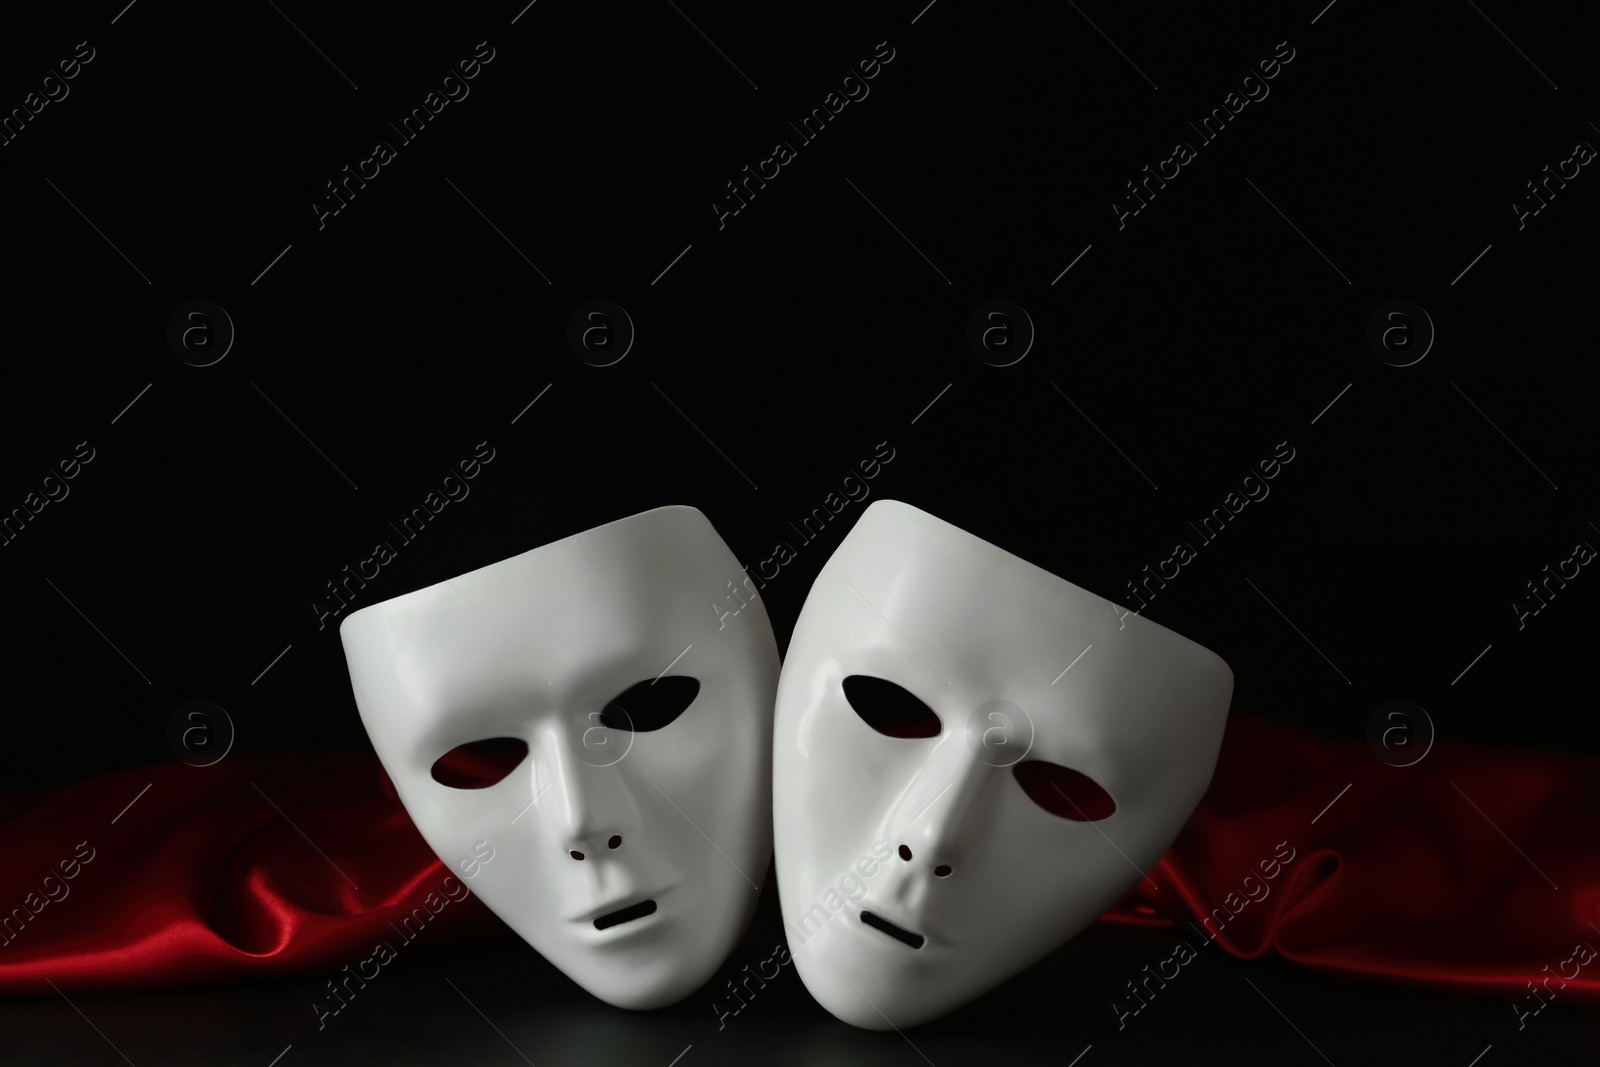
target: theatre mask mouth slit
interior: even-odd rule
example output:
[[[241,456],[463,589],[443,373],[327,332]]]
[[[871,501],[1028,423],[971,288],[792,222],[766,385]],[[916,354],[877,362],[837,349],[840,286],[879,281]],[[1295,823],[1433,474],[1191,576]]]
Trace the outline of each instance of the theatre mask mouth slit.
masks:
[[[880,931],[914,949],[919,949],[925,942],[925,938],[921,935],[914,933],[870,912],[861,912],[861,919],[863,923]]]
[[[469,569],[440,561],[440,582],[334,612],[357,708],[386,777],[385,794],[400,803],[432,856],[532,949],[588,994],[617,1008],[640,1011],[661,1009],[700,991],[726,962],[757,913],[757,900],[744,873],[770,870],[773,833],[770,800],[771,723],[782,661],[760,587],[701,510],[667,505],[616,519]],[[475,467],[459,463],[463,492]],[[493,458],[483,443],[476,463]]]
[[[657,911],[657,904],[652,898],[595,918],[592,923],[597,930],[603,930],[653,914]]]
[[[774,717],[771,774],[777,891],[796,973],[821,1008],[851,1027],[906,1032],[983,998],[1005,997],[1041,957],[1085,931],[1175,844],[1211,783],[1227,725],[1234,674],[1215,652],[1146,618],[1127,622],[1121,606],[949,522],[901,501],[868,499],[807,591],[784,652]],[[967,509],[974,521],[1006,527],[1013,516]],[[584,812],[579,829],[600,839],[613,831]],[[592,936],[598,950],[625,957],[615,934]],[[1094,574],[1093,555],[1067,551],[1062,561]],[[585,881],[568,871],[574,885],[636,885],[642,894],[658,883]],[[552,834],[569,833],[567,820],[551,811]],[[599,910],[638,899],[600,897]]]

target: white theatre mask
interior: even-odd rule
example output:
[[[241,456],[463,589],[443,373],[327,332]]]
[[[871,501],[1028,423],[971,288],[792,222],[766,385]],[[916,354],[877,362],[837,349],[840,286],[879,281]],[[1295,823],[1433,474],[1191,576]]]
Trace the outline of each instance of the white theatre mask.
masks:
[[[514,931],[587,991],[616,1006],[646,1010],[676,1002],[709,980],[737,942],[751,917],[771,853],[770,780],[771,725],[779,659],[769,620],[733,554],[700,511],[679,505],[636,514],[355,612],[340,627],[355,698],[367,732],[408,813],[433,851]]]
[[[871,504],[817,577],[795,627],[779,684],[774,743],[775,850],[782,912],[796,967],[811,995],[841,1020],[870,1029],[905,1028],[934,1018],[990,990],[1083,930],[1123,895],[1168,848],[1207,787],[1218,755],[1232,690],[1232,670],[1209,650],[918,509],[894,500]]]

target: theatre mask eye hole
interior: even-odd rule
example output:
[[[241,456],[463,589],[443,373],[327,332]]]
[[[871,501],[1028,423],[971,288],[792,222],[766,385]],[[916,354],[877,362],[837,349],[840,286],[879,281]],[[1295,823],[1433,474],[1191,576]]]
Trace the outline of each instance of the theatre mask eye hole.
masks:
[[[1042,760],[1024,760],[1013,768],[1014,777],[1031,800],[1049,813],[1073,821],[1098,821],[1108,817],[1116,811],[1116,804],[1108,792],[1091,778],[1075,770]]]
[[[505,737],[493,737],[456,746],[434,762],[431,769],[432,778],[440,784],[457,789],[483,789],[494,785],[506,778],[526,757],[529,751],[527,743],[521,739]]]
[[[634,732],[647,732],[661,729],[677,719],[694,701],[700,688],[699,680],[686,676],[671,676],[639,682],[612,699],[601,712],[600,721],[605,727]]]
[[[941,732],[941,722],[937,714],[920,699],[896,683],[872,676],[850,675],[843,680],[842,686],[847,700],[860,718],[876,731],[887,736],[899,738],[922,738],[938,736]]]

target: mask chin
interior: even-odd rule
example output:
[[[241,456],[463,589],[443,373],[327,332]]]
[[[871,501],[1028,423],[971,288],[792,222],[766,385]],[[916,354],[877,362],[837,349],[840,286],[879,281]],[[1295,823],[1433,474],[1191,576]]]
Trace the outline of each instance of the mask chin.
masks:
[[[815,581],[796,624],[779,683],[774,742],[774,828],[781,905],[796,968],[811,994],[839,1019],[871,1030],[910,1027],[950,1011],[1006,980],[1074,936],[1118,900],[1167,849],[1205,791],[1215,765],[1232,691],[1231,669],[1212,652],[916,508],[887,499],[870,505]]]
[[[698,509],[669,506],[619,520],[352,613],[340,628],[358,710],[375,749],[421,835],[456,877],[545,958],[594,995],[616,1006],[646,1010],[675,1002],[709,981],[747,926],[771,856],[770,745],[779,654],[763,603],[752,594],[734,619],[716,607],[744,574],[733,554]]]

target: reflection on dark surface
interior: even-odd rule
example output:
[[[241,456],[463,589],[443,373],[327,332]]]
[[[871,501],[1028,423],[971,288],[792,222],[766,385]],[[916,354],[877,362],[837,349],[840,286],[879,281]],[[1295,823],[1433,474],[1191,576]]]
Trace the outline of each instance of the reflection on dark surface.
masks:
[[[1496,1063],[1551,1062],[1592,1042],[1597,1015],[1555,1003],[1520,1034],[1505,1003],[1324,977],[1277,960],[1245,962],[1217,953],[1204,955],[1171,981],[1119,1030],[1111,1001],[1129,999],[1122,983],[1171,951],[1172,931],[1096,926],[994,992],[945,1017],[901,1033],[863,1031],[839,1022],[809,998],[792,964],[772,969],[773,947],[782,940],[776,896],[768,890],[749,933],[712,982],[677,1006],[648,1013],[613,1008],[585,993],[508,932],[492,942],[401,958],[319,1030],[312,1003],[328,996],[320,977],[149,995],[51,997],[0,1001],[0,1044],[7,1067],[59,1067],[64,1064],[213,1065],[224,1067],[280,1067],[382,1065],[628,1065],[701,1067],[705,1064],[952,1067],[1037,1061],[1066,1065],[1092,1044],[1079,1066],[1322,1063],[1308,1039],[1335,1064],[1468,1063],[1490,1043]]]

